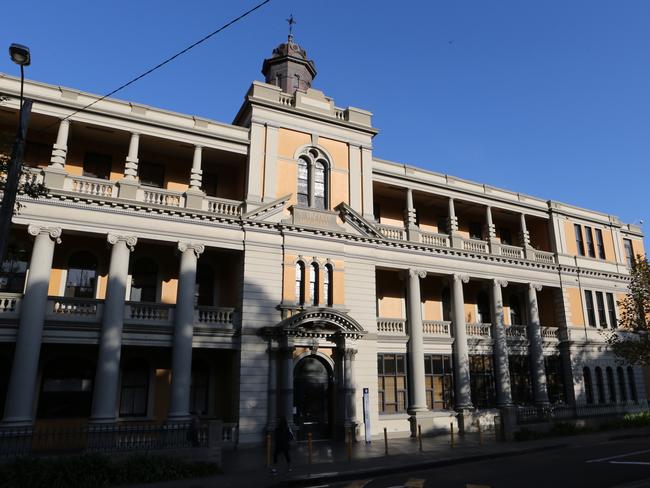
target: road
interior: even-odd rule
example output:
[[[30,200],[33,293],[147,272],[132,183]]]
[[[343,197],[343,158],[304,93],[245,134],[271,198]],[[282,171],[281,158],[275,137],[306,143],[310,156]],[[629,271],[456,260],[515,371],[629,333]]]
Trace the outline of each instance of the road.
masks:
[[[370,479],[364,478],[358,480],[318,486],[337,488],[461,488],[552,488],[575,487],[603,488],[620,487],[640,488],[650,487],[650,439],[636,438],[594,442],[584,439],[586,443],[550,451],[538,452],[519,456],[444,467],[409,473],[403,473]]]

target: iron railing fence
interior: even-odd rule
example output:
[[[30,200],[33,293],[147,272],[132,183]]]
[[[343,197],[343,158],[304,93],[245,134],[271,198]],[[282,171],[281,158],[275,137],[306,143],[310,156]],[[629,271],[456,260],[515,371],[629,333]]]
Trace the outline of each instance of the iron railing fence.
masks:
[[[589,404],[583,403],[574,405],[558,404],[545,407],[527,406],[520,406],[517,410],[517,420],[518,424],[535,423],[550,420],[564,420],[580,418],[605,417],[610,416],[619,416],[627,414],[645,412],[650,411],[647,400],[643,400],[635,402],[625,402],[601,404]]]

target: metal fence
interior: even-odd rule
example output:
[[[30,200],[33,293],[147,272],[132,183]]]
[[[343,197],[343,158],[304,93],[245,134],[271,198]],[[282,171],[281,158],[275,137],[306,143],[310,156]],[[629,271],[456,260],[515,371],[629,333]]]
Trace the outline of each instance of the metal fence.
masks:
[[[561,404],[544,407],[526,406],[517,408],[517,422],[520,424],[544,422],[550,420],[565,420],[581,418],[606,417],[621,416],[627,414],[645,412],[649,411],[648,403],[644,400],[637,402],[601,404],[583,404],[569,405]]]
[[[219,429],[211,428],[211,424],[193,424],[189,422],[160,425],[90,425],[82,427],[68,428],[52,427],[48,428],[6,428],[0,431],[0,457],[17,457],[31,455],[42,455],[68,453],[95,452],[106,453],[124,451],[145,451],[165,449],[196,448],[203,448],[221,444],[223,433],[221,422],[216,422]]]

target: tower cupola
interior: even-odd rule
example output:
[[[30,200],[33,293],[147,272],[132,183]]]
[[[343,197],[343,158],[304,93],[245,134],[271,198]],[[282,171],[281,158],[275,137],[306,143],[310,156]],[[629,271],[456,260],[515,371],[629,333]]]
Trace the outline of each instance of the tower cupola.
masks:
[[[293,94],[298,90],[305,91],[309,88],[311,88],[312,82],[316,75],[316,68],[314,62],[308,58],[305,50],[294,42],[293,36],[290,32],[287,42],[281,44],[274,49],[271,57],[264,60],[262,72],[264,74],[266,83],[278,86],[286,93]]]

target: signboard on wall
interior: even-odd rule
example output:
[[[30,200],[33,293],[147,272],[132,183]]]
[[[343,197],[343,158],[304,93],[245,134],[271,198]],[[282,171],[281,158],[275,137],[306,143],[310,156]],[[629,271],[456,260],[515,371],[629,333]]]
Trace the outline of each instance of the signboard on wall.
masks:
[[[363,388],[363,416],[364,422],[365,440],[366,444],[371,442],[371,436],[370,415],[369,388]]]

